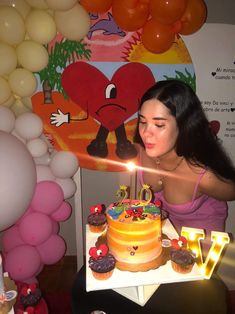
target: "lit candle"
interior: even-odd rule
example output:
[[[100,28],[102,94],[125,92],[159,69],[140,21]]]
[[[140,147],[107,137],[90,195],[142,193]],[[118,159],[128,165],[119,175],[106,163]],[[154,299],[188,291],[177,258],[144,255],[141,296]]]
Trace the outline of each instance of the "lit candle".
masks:
[[[127,168],[130,172],[130,198],[132,199],[136,199],[136,193],[137,177],[136,166],[134,162],[128,162],[126,165]]]

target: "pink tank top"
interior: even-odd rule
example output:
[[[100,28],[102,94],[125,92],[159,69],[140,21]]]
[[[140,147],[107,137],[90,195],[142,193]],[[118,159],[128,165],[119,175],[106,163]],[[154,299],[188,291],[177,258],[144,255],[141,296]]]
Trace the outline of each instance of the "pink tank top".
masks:
[[[162,203],[162,208],[168,213],[168,217],[172,223],[179,234],[181,230],[182,226],[203,229],[205,230],[206,235],[210,237],[210,231],[219,231],[223,232],[225,229],[225,221],[227,217],[227,203],[224,201],[220,201],[206,195],[202,195],[196,199],[196,196],[199,184],[203,176],[207,172],[204,169],[199,175],[198,179],[196,183],[191,201],[186,203],[180,204],[172,204],[166,201],[163,190],[154,194],[155,200],[159,199]],[[142,171],[138,171],[138,175],[140,183],[143,184],[143,175]]]

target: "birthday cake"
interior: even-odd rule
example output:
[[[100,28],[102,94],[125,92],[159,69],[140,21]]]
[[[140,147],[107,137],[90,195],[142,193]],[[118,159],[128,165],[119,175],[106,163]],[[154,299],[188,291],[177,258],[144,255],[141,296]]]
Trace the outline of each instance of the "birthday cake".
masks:
[[[116,259],[116,266],[118,269],[132,271],[145,271],[159,267],[159,257],[162,251],[161,238],[161,218],[160,209],[155,204],[151,203],[146,204],[138,200],[126,200],[119,204],[111,204],[106,211],[108,225],[107,232],[107,241],[109,250]]]
[[[106,260],[106,254],[110,254],[115,260],[115,267],[123,271],[131,271],[133,272],[146,271],[157,268],[165,263],[169,259],[162,246],[161,210],[159,202],[151,203],[152,195],[149,185],[144,184],[139,193],[139,200],[134,200],[128,199],[127,187],[122,185],[117,193],[118,201],[108,206],[105,212],[107,226],[105,231],[98,237],[94,247],[89,250],[90,257],[89,262],[89,266],[92,270],[94,259],[104,273],[106,268],[100,266]],[[100,249],[104,244],[108,247],[104,250]],[[95,207],[100,208],[97,204]]]

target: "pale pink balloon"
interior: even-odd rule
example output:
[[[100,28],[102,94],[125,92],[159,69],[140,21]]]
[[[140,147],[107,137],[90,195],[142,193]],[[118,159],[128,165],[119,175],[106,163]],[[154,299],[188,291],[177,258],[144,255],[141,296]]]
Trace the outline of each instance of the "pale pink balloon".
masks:
[[[56,263],[57,262],[64,256],[66,249],[65,241],[59,235],[55,234],[53,234],[49,239],[40,245],[36,247],[41,258],[41,262],[47,265],[51,265]]]
[[[40,244],[47,240],[51,235],[52,233],[52,227],[51,218],[44,214],[35,212],[28,215],[23,219],[19,225],[19,232],[21,237],[26,244],[34,245],[35,246]]]
[[[31,203],[31,207],[36,211],[44,213],[49,215],[53,213],[62,203],[64,199],[64,196],[62,188],[56,182],[52,181],[41,181],[36,184],[36,187],[34,195]]]
[[[2,243],[4,252],[8,252],[18,246],[23,245],[25,244],[19,233],[18,225],[17,227],[16,225],[6,230],[3,234]]]
[[[31,155],[23,143],[14,136],[1,130],[0,132],[0,231],[2,231],[13,225],[22,215],[28,207],[33,197],[36,184],[36,169],[35,164]]]
[[[5,271],[9,273],[9,275],[13,280],[27,282],[27,279],[31,279],[30,278],[35,276],[39,269],[41,264],[40,256],[37,250],[33,246],[29,245],[22,245],[15,248],[8,253],[5,257]]]
[[[39,164],[41,165],[36,165],[37,178],[37,182],[46,181],[54,181],[55,178],[53,174],[52,173],[51,169],[47,165],[43,165]]]
[[[54,220],[59,221],[63,221],[67,220],[70,216],[72,212],[72,208],[70,204],[68,202],[64,201],[62,204],[51,216]]]

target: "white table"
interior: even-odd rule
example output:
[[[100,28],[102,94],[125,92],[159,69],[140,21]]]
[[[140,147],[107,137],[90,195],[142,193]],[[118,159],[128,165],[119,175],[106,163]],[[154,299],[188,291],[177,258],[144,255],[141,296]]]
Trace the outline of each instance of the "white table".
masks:
[[[161,284],[167,283],[200,280],[204,279],[203,275],[200,272],[196,263],[191,272],[187,274],[180,274],[174,271],[171,266],[171,262],[169,261],[164,265],[156,269],[145,272],[136,272],[122,271],[115,268],[111,277],[106,280],[98,280],[94,278],[88,264],[89,254],[89,248],[95,245],[96,240],[100,234],[91,233],[89,230],[88,224],[86,227],[86,288],[87,292],[97,290],[113,289],[115,291],[133,301],[143,306],[153,294],[159,286]],[[179,236],[168,219],[163,224],[162,232],[167,235],[171,239]]]

